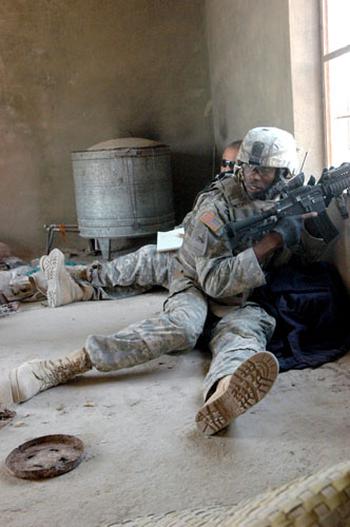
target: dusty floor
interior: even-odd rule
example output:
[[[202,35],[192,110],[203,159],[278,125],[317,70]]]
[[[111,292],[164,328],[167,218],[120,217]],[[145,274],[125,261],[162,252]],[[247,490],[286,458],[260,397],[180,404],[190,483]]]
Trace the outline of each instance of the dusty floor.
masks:
[[[349,416],[350,355],[316,370],[281,374],[271,394],[251,411],[240,418],[227,432],[207,439],[198,433],[194,425],[194,415],[201,402],[201,380],[208,365],[208,356],[197,352],[168,355],[147,365],[111,374],[92,373],[67,385],[47,391],[17,408],[17,418],[1,430],[0,509],[1,525],[8,527],[31,527],[71,525],[89,527],[107,527],[120,520],[150,513],[202,506],[206,504],[231,504],[295,477],[349,458],[350,421]],[[88,333],[110,333],[127,324],[160,310],[164,297],[160,292],[122,300],[77,304],[51,310],[38,304],[24,307],[18,314],[0,320],[0,367],[14,366],[27,359],[42,357],[54,357],[79,347]],[[7,474],[3,462],[8,453],[19,444],[36,436],[54,433],[65,433],[78,435],[86,443],[86,458],[77,469],[60,477],[46,481],[34,482],[17,479]]]

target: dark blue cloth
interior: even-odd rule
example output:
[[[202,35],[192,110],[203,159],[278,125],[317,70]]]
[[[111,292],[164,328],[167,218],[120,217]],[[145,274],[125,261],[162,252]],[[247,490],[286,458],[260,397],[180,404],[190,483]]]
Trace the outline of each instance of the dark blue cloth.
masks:
[[[281,371],[320,366],[326,362],[338,359],[350,349],[350,301],[343,284],[336,270],[332,265],[325,262],[319,262],[306,266],[300,266],[296,261],[267,273],[267,284],[255,290],[252,299],[260,305],[271,315],[275,318],[277,323],[275,332],[268,346],[269,351],[273,352],[278,359]]]

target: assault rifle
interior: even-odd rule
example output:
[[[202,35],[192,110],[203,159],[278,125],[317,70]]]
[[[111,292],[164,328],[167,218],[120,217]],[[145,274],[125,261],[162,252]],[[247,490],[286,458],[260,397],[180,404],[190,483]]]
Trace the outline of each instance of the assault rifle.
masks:
[[[338,231],[329,218],[326,211],[331,199],[343,196],[343,191],[350,188],[350,163],[344,163],[340,166],[323,171],[321,178],[317,183],[313,175],[305,186],[303,174],[300,174],[291,180],[289,184],[285,184],[281,189],[281,195],[284,196],[267,210],[242,220],[232,221],[225,225],[225,231],[234,252],[242,243],[246,246],[250,243],[260,240],[264,235],[273,230],[276,223],[285,216],[300,216],[312,212],[317,212],[317,216],[309,219],[313,225],[313,230],[316,230],[318,237],[323,238],[327,244],[338,235]],[[344,215],[344,204],[342,214]]]

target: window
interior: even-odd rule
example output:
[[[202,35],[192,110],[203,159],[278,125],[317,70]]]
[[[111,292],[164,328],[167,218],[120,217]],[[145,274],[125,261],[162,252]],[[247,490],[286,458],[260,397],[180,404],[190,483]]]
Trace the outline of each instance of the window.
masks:
[[[350,32],[349,28],[350,14],[350,0],[323,0],[322,10],[323,32],[323,58],[325,105],[325,119],[327,164],[336,166],[345,161],[350,161]]]

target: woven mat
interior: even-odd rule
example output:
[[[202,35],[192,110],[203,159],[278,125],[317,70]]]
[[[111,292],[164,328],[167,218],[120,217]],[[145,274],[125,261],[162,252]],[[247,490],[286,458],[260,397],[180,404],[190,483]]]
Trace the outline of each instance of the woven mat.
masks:
[[[276,489],[265,493],[235,506],[228,506],[204,507],[200,509],[169,512],[165,514],[151,515],[110,525],[110,527],[126,526],[131,527],[251,527],[350,527],[350,460],[319,472],[311,476],[301,478]]]

